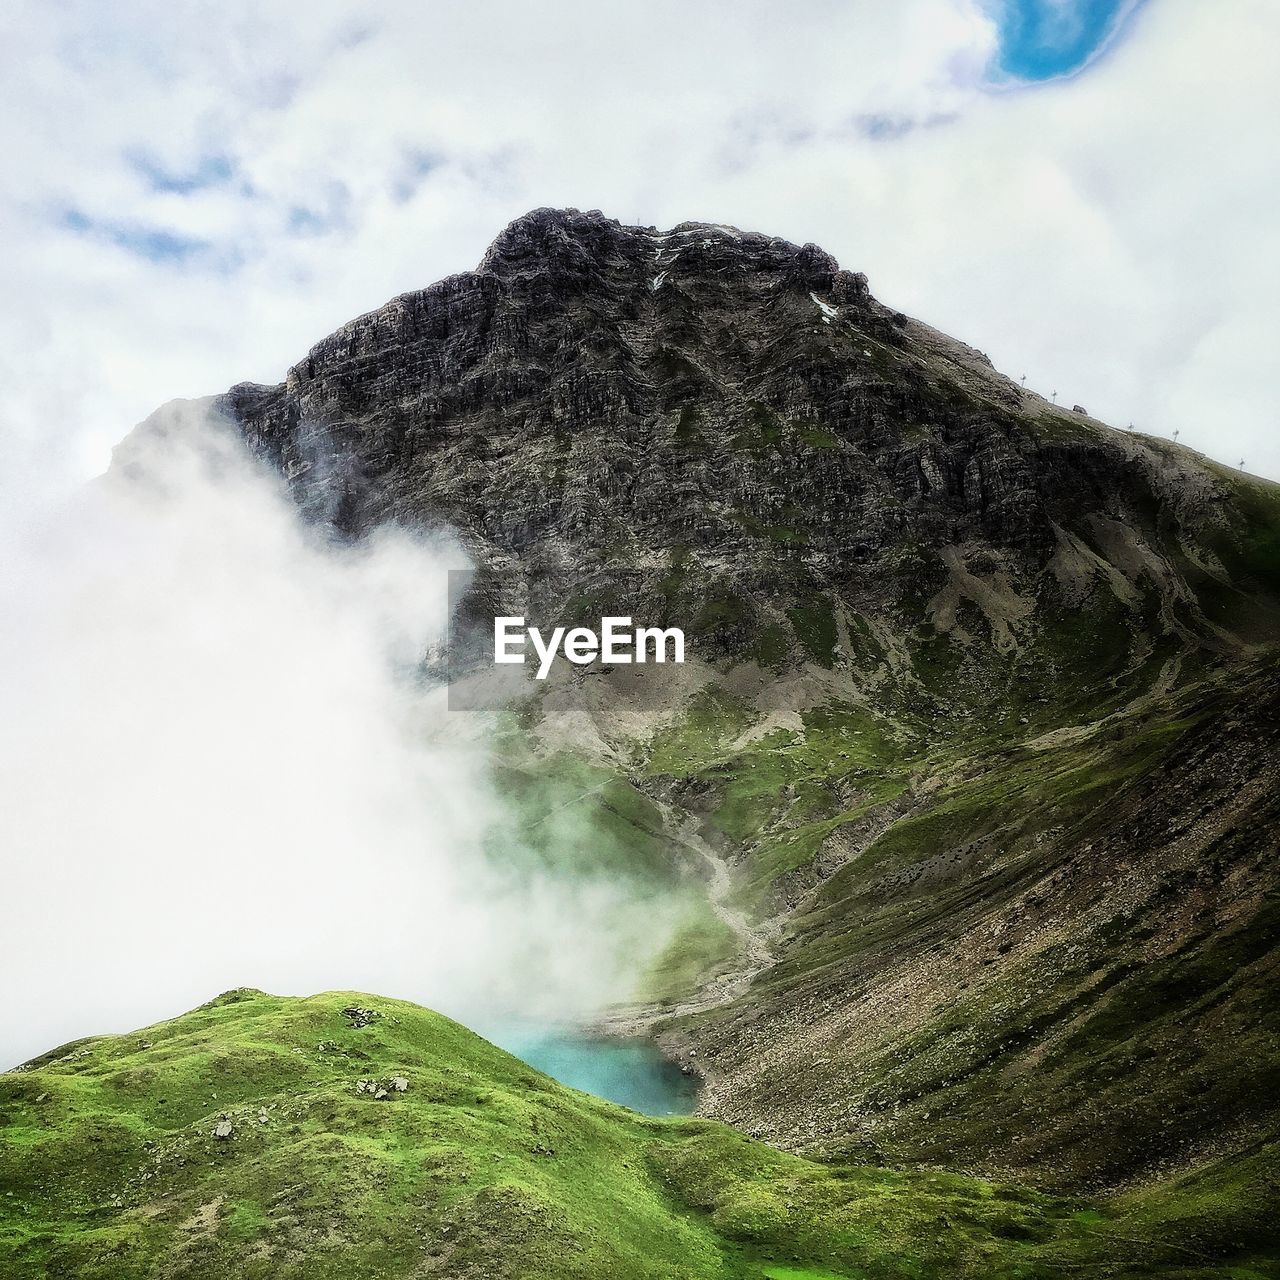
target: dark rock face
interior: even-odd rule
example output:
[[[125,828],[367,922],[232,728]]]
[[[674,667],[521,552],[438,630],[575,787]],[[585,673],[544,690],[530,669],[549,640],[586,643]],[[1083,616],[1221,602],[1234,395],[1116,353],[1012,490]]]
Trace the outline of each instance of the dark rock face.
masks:
[[[1048,405],[993,370],[985,356],[877,303],[864,276],[844,271],[823,250],[729,228],[687,222],[668,232],[624,226],[595,212],[537,210],[509,225],[476,269],[395,299],[322,340],[274,388],[241,383],[219,399],[253,447],[282,469],[305,511],[352,536],[383,520],[457,527],[482,563],[583,565],[613,560],[668,568],[676,557],[704,595],[713,583],[759,605],[727,646],[741,646],[771,611],[826,589],[859,607],[902,607],[921,623],[920,602],[948,581],[939,548],[979,549],[1018,582],[1034,583],[1068,530],[1095,512],[1164,540],[1191,537],[1207,523],[1221,522],[1222,487],[1187,454],[1108,432]]]
[[[580,537],[605,501],[614,523],[625,520],[665,540],[682,531],[741,535],[723,516],[731,509],[767,519],[786,498],[822,498],[824,507],[866,517],[871,496],[929,500],[914,518],[962,525],[976,519],[1013,541],[1031,532],[1012,509],[1019,494],[1034,504],[1035,486],[1021,455],[1025,442],[977,429],[938,450],[904,440],[904,426],[928,427],[944,408],[884,377],[911,344],[905,329],[869,298],[864,277],[851,276],[815,247],[688,224],[665,234],[622,227],[597,215],[542,210],[512,224],[490,248],[478,270],[397,299],[320,342],[277,389],[237,386],[226,401],[250,438],[295,477],[304,500],[340,474],[347,521],[446,518],[466,526],[472,505],[486,513],[478,533],[521,552],[549,533]],[[782,420],[819,422],[839,443],[804,447],[788,466]],[[872,547],[885,533],[882,520],[847,519],[817,532],[839,546],[853,533]],[[803,493],[770,478],[761,462],[812,473]],[[494,473],[514,463],[529,475],[519,479]],[[671,503],[670,481],[686,502]]]

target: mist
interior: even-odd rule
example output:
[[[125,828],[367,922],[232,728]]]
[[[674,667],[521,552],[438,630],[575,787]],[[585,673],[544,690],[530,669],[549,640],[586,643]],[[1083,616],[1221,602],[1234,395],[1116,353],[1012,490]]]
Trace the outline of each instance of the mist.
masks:
[[[20,470],[0,521],[5,558],[0,568],[0,835],[7,858],[0,959],[6,991],[0,1066],[9,1066],[75,1037],[128,1030],[180,1012],[239,984],[294,995],[339,987],[413,999],[474,1023],[505,1015],[578,1018],[627,995],[638,967],[663,937],[616,883],[529,869],[514,849],[495,860],[484,841],[505,812],[489,776],[486,723],[475,714],[447,710],[446,690],[423,682],[420,661],[440,645],[447,620],[447,571],[467,566],[457,542],[384,527],[355,545],[337,544],[301,520],[282,484],[204,406],[174,410],[169,431],[135,433],[107,475],[88,487],[37,486]]]

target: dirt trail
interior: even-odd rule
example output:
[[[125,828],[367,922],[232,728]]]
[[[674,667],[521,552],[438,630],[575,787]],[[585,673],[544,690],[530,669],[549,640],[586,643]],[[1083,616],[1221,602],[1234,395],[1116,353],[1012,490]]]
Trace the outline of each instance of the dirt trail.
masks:
[[[675,1003],[622,1006],[602,1016],[597,1029],[615,1035],[646,1034],[657,1021],[706,1011],[730,1003],[746,992],[756,977],[773,963],[773,943],[783,921],[776,920],[753,926],[746,913],[729,904],[733,886],[730,863],[698,833],[696,817],[676,813],[669,804],[654,800],[663,815],[665,831],[705,866],[708,902],[716,916],[733,932],[739,947],[727,971],[712,978],[692,994]]]

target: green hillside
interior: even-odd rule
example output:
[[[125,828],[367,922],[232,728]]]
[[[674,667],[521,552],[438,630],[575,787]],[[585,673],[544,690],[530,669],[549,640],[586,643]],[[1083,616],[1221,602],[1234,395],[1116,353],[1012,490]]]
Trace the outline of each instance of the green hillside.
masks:
[[[92,1038],[67,1045],[0,1079],[0,1274],[7,1277],[308,1277],[508,1276],[513,1277],[744,1277],[817,1280],[827,1277],[1035,1277],[1120,1261],[1122,1275],[1272,1275],[1268,1268],[1216,1269],[1200,1264],[1211,1246],[1204,1224],[1235,1225],[1220,1216],[1211,1184],[1155,1201],[1102,1208],[949,1173],[822,1165],[774,1150],[714,1121],[649,1119],[559,1085],[446,1018],[404,1002],[351,993],[288,999],[237,989],[183,1016],[130,1035]],[[1180,1213],[1179,1232],[1196,1243],[1179,1246],[1167,1223]]]

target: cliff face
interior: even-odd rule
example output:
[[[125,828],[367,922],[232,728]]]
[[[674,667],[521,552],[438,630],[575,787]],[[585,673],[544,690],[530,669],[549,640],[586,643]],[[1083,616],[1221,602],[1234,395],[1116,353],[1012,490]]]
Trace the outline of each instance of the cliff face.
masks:
[[[477,269],[399,298],[326,337],[275,387],[241,384],[216,400],[254,449],[282,471],[304,511],[352,538],[382,521],[458,529],[485,574],[550,573],[548,597],[564,604],[602,568],[623,566],[640,581],[635,606],[688,628],[695,662],[640,683],[632,672],[590,670],[545,688],[526,717],[535,758],[565,748],[604,763],[666,820],[673,872],[707,873],[707,913],[688,927],[632,1017],[707,1076],[706,1108],[782,1144],[1023,1171],[1050,1182],[1121,1184],[1250,1147],[1276,1131],[1274,1081],[1275,805],[1265,780],[1276,759],[1280,613],[1280,491],[1161,441],[1117,432],[1023,390],[972,349],[885,307],[820,249],[718,226],[625,227],[596,213],[536,210],[504,230]]]
[[[1258,589],[1248,573],[1238,582],[1213,551],[1234,537],[1228,484],[1191,454],[1159,442],[1125,436],[1048,404],[996,372],[981,354],[877,303],[862,276],[842,270],[824,251],[726,227],[686,223],[666,233],[620,225],[596,213],[537,210],[508,226],[476,269],[396,299],[320,341],[277,387],[237,385],[220,402],[252,444],[285,472],[303,508],[352,535],[386,519],[457,527],[483,563],[585,565],[614,561],[693,576],[695,596],[732,595],[740,606],[707,630],[712,647],[741,657],[793,606],[822,592],[860,612],[891,612],[901,628],[976,629],[981,640],[1009,649],[1029,624],[1047,572],[1063,605],[1076,607],[1097,588],[1130,607],[1150,592],[1173,628],[1217,644],[1194,579],[1208,576],[1221,594]]]

